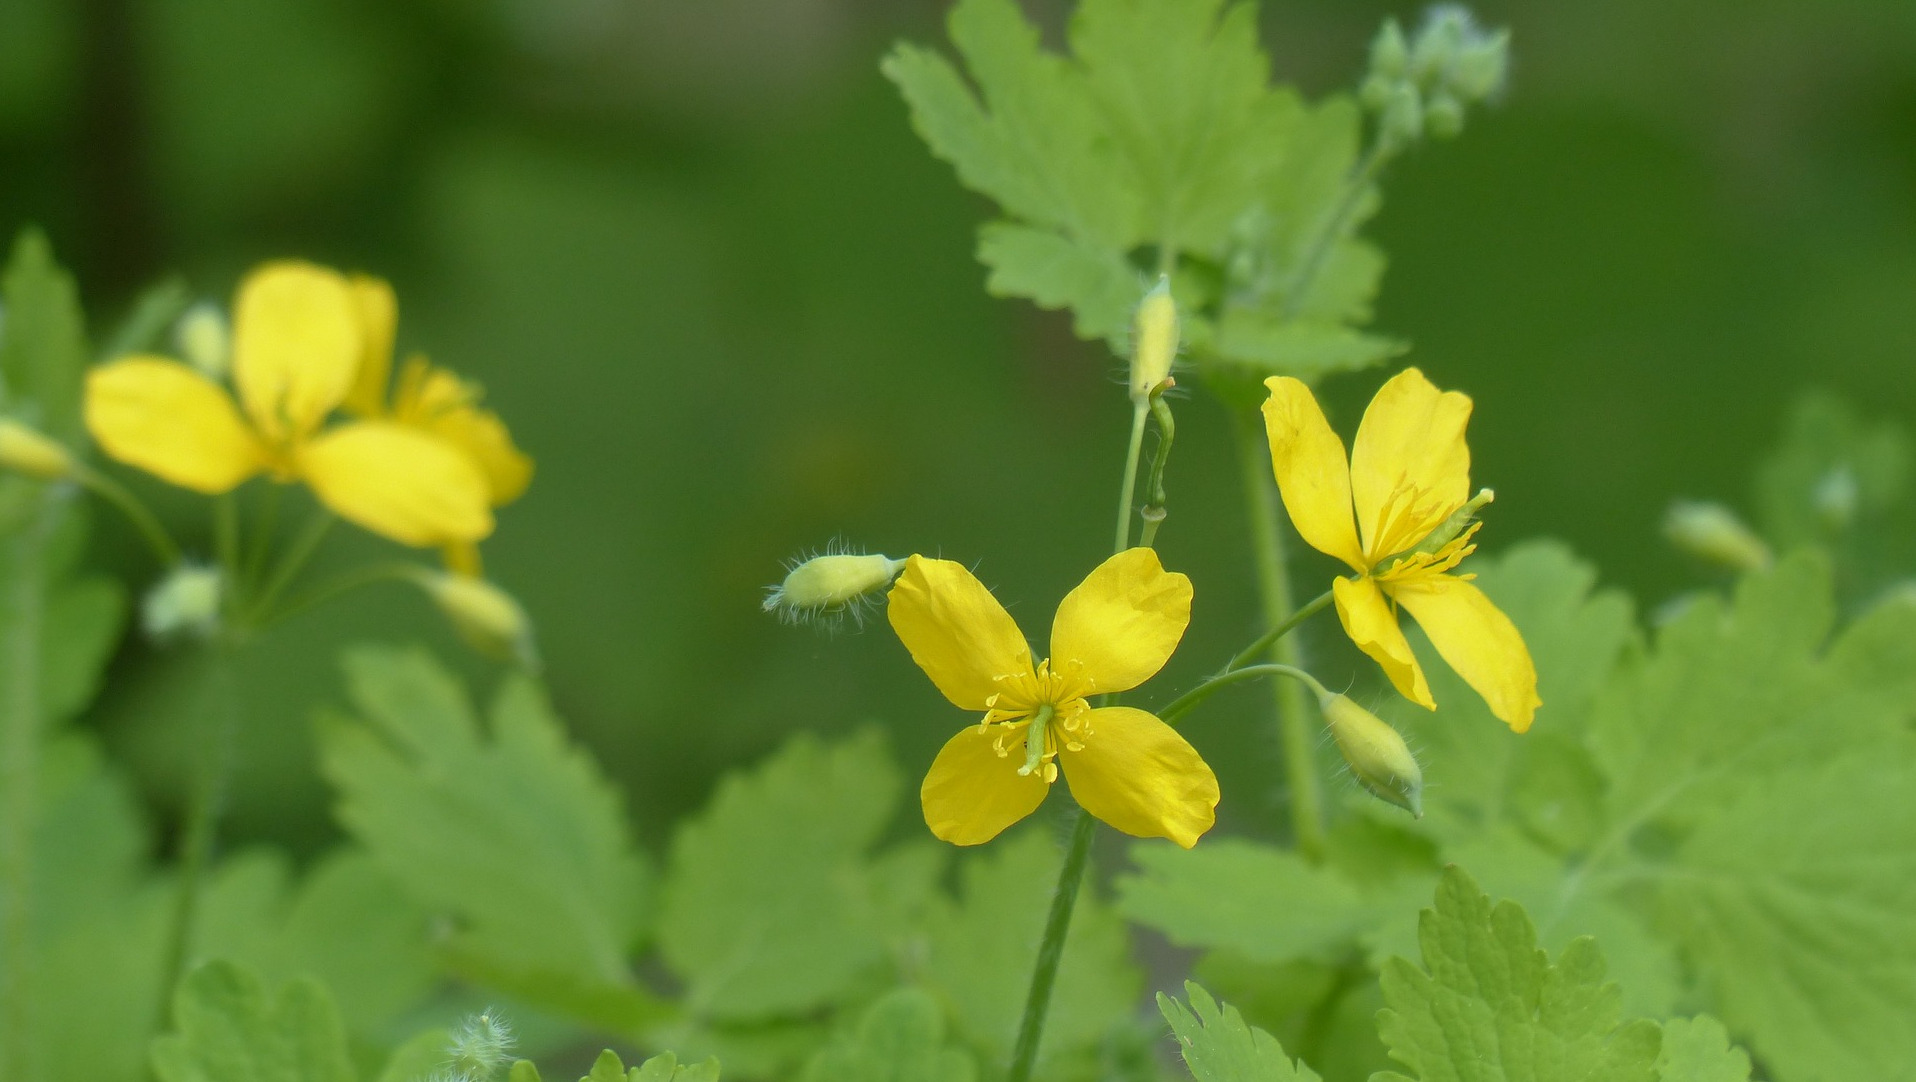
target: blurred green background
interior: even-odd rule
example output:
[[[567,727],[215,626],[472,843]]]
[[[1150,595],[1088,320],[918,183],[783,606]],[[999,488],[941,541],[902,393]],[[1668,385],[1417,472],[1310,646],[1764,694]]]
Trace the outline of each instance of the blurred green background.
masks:
[[[222,298],[252,262],[289,253],[389,276],[402,299],[401,343],[479,379],[540,470],[487,547],[489,571],[535,614],[558,706],[622,782],[646,838],[702,799],[719,770],[769,749],[791,731],[885,722],[906,764],[921,765],[961,723],[882,626],[834,636],[777,626],[758,606],[785,559],[840,538],[871,551],[939,553],[972,564],[1039,638],[1058,597],[1105,553],[1127,415],[1114,358],[1072,338],[1065,318],[983,295],[971,232],[989,211],[921,147],[876,62],[895,37],[942,42],[941,3],[875,0],[4,0],[0,19],[0,229],[38,221],[79,275],[98,329],[108,328],[142,286],[176,270],[202,295]],[[1499,490],[1485,543],[1562,534],[1649,606],[1700,580],[1658,537],[1658,518],[1672,496],[1744,498],[1750,469],[1800,388],[1832,387],[1884,419],[1916,414],[1916,5],[1904,0],[1483,3],[1484,19],[1514,28],[1510,92],[1454,142],[1422,147],[1392,171],[1374,234],[1392,256],[1377,326],[1416,343],[1410,360],[1476,398],[1475,477]],[[464,657],[421,598],[394,587],[301,621],[253,650],[235,833],[314,847],[331,835],[308,738],[314,702],[337,701],[337,648],[359,638],[420,639]],[[1223,413],[1197,396],[1182,403],[1165,559],[1197,580],[1196,624],[1153,702],[1225,660],[1254,626],[1249,557]],[[158,800],[170,801],[187,682],[169,659],[129,642],[95,719]],[[1416,7],[1317,1],[1264,4],[1266,39],[1278,75],[1320,95],[1354,84],[1378,19]],[[1261,693],[1234,692],[1188,729],[1223,775],[1228,823],[1268,830],[1282,796]],[[1380,374],[1367,372],[1329,387],[1336,422],[1348,433]],[[94,548],[139,583],[154,571],[108,521]],[[205,544],[197,503],[168,499],[182,531]],[[353,560],[378,543],[337,537],[329,560]],[[1026,0],[1055,35],[1068,5]],[[1331,653],[1333,678],[1367,671]]]

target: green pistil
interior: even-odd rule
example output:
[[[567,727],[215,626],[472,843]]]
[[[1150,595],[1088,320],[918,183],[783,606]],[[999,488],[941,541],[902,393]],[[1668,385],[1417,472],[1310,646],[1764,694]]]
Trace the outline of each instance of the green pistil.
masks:
[[[1046,703],[1041,705],[1031,720],[1026,736],[1026,760],[1017,773],[1021,776],[1029,776],[1038,770],[1042,764],[1046,744],[1045,733],[1055,712],[1053,704]]]

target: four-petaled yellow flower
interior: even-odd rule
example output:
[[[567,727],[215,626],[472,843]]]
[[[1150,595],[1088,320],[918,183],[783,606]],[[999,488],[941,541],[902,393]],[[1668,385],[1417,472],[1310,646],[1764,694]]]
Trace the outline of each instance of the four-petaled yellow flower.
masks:
[[[1168,660],[1189,622],[1191,586],[1185,575],[1164,572],[1153,550],[1135,547],[1106,560],[1064,599],[1053,621],[1050,658],[1034,665],[1027,641],[1008,613],[967,569],[955,562],[913,555],[889,594],[888,619],[916,662],[955,706],[984,716],[950,740],[936,758],[920,788],[924,814],[933,835],[958,845],[982,844],[1038,808],[1062,768],[1073,798],[1090,814],[1131,836],[1167,838],[1189,849],[1213,824],[1219,789],[1215,776],[1196,750],[1170,726],[1144,710],[1126,707],[1092,708],[1088,696],[1131,689],[1154,675]]]
[[[362,419],[324,428],[328,415],[345,401],[361,372],[371,334],[363,300],[371,279],[350,280],[335,271],[307,263],[282,260],[260,266],[240,284],[234,304],[232,373],[239,403],[223,387],[188,365],[159,356],[131,355],[89,371],[84,402],[87,427],[106,454],[181,486],[208,494],[224,493],[262,472],[281,482],[304,481],[324,506],[377,534],[414,546],[471,544],[493,530],[487,478],[477,463],[447,439],[392,418]]]
[[[1424,675],[1398,623],[1396,607],[1410,611],[1445,661],[1487,701],[1493,713],[1519,733],[1527,730],[1539,704],[1535,667],[1518,629],[1467,576],[1448,573],[1475,548],[1469,543],[1475,527],[1448,538],[1431,536],[1469,501],[1469,453],[1464,434],[1473,403],[1461,392],[1440,392],[1414,367],[1387,381],[1371,402],[1360,425],[1347,465],[1344,448],[1306,384],[1286,376],[1266,380],[1270,395],[1263,408],[1277,482],[1293,523],[1307,544],[1348,564],[1357,574],[1333,582],[1334,601],[1345,630],[1360,649],[1377,661],[1400,693],[1429,709],[1435,706]]]
[[[353,386],[343,402],[346,410],[362,418],[389,420],[433,434],[455,446],[478,467],[486,483],[488,503],[496,509],[522,496],[534,471],[533,461],[515,445],[505,424],[492,412],[479,406],[483,394],[478,386],[416,354],[408,358],[387,394],[394,353],[398,311],[396,298],[388,282],[368,276],[355,276],[352,281],[364,332],[364,349]],[[474,576],[480,571],[477,550],[471,544],[447,544],[445,558],[454,570]]]

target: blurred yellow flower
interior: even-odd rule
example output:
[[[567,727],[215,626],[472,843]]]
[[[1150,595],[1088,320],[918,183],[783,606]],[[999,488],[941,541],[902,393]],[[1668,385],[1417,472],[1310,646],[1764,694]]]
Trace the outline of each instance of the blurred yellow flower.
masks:
[[[105,453],[183,487],[209,494],[222,493],[263,472],[281,482],[304,481],[323,505],[367,529],[411,546],[475,543],[493,530],[488,481],[479,466],[447,440],[391,418],[364,419],[322,428],[329,414],[344,402],[361,370],[369,335],[355,284],[333,270],[297,261],[280,261],[259,266],[241,283],[234,303],[231,370],[239,402],[219,384],[187,364],[159,356],[133,355],[98,366],[87,374],[85,422]]]
[[[1192,589],[1185,575],[1164,572],[1154,551],[1135,547],[1106,560],[1066,597],[1056,613],[1051,635],[1052,657],[1034,666],[1028,644],[1010,615],[965,567],[951,561],[912,556],[889,595],[888,619],[916,662],[953,705],[984,716],[950,740],[936,758],[920,788],[924,816],[935,836],[958,845],[981,844],[1036,810],[1062,768],[1073,797],[1088,813],[1131,836],[1167,838],[1188,849],[1212,826],[1219,793],[1216,777],[1195,749],[1171,727],[1145,710],[1125,707],[1091,708],[1088,696],[1131,689],[1155,674],[1169,658],[1188,624]]]
[[[1308,386],[1288,376],[1266,380],[1270,395],[1263,408],[1276,479],[1293,523],[1307,544],[1348,564],[1357,574],[1332,583],[1336,608],[1347,633],[1360,649],[1377,661],[1402,695],[1430,709],[1435,705],[1423,673],[1399,625],[1396,610],[1400,605],[1415,617],[1445,661],[1486,700],[1494,715],[1520,733],[1528,729],[1539,704],[1534,664],[1516,627],[1467,576],[1447,573],[1475,549],[1469,542],[1476,526],[1457,531],[1451,517],[1469,504],[1469,451],[1464,438],[1472,401],[1460,392],[1440,392],[1414,367],[1387,381],[1374,398],[1362,419],[1349,460]]]

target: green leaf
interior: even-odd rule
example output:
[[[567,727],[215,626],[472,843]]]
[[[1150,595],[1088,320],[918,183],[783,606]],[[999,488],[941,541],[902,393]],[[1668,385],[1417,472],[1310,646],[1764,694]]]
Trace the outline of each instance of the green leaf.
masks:
[[[935,900],[925,917],[923,977],[949,1003],[957,1029],[992,1061],[1002,1061],[1012,1048],[1062,857],[1055,840],[1042,830],[1028,829],[979,851],[966,853],[960,865],[960,898]],[[1130,957],[1124,922],[1087,887],[1081,891],[1066,940],[1046,1028],[1040,1065],[1091,1050],[1136,1001],[1142,980]]]
[[[681,824],[674,837],[661,902],[659,944],[665,960],[686,983],[686,1006],[696,1016],[727,1021],[744,1021],[809,1010],[841,999],[885,958],[882,886],[867,866],[870,849],[891,818],[901,782],[878,733],[868,732],[831,746],[806,733],[794,737],[775,757],[755,769],[726,777],[706,810]]]
[[[1692,1019],[1673,1019],[1664,1023],[1661,1051],[1657,1063],[1659,1082],[1749,1082],[1752,1064],[1746,1052],[1732,1046],[1721,1023],[1706,1015]]]
[[[617,793],[585,754],[570,745],[540,691],[524,676],[507,679],[483,730],[456,681],[421,652],[359,649],[345,659],[350,689],[363,721],[332,717],[320,727],[323,770],[339,791],[338,818],[416,904],[457,921],[448,956],[475,979],[615,1028],[636,1028],[656,1011],[627,966],[645,925],[649,874],[629,835]]]
[[[651,1058],[638,1066],[627,1069],[618,1055],[607,1048],[598,1056],[590,1072],[580,1082],[720,1082],[720,1065],[716,1059],[709,1059],[697,1064],[680,1065],[674,1053],[666,1052]],[[519,1061],[514,1065],[513,1076],[508,1082],[538,1082],[538,1073],[528,1061]]]
[[[1280,371],[1306,378],[1373,364],[1402,351],[1402,344],[1353,329],[1369,320],[1384,258],[1355,234],[1378,204],[1367,167],[1359,166],[1363,114],[1346,98],[1307,107],[1291,88],[1271,85],[1268,60],[1258,44],[1255,5],[1221,0],[1082,0],[1068,26],[1068,54],[1048,52],[1013,0],[960,0],[949,17],[949,33],[965,70],[929,49],[901,43],[882,65],[910,105],[913,124],[937,156],[954,164],[961,183],[994,199],[1007,219],[982,228],[978,256],[990,269],[987,290],[1073,311],[1078,335],[1105,339],[1122,354],[1132,311],[1148,285],[1144,268],[1172,269],[1187,351],[1199,364],[1236,381]],[[1206,288],[1181,271],[1200,267]]]
[[[416,1034],[391,1052],[377,1077],[377,1082],[423,1082],[431,1077],[446,1064],[450,1032],[443,1028],[434,1028]],[[516,1072],[508,1072],[512,1082],[519,1082]],[[530,1082],[538,1082],[535,1068]]]
[[[80,414],[81,380],[89,352],[83,316],[72,276],[56,263],[49,242],[40,231],[31,228],[19,234],[4,272],[0,274],[0,298],[6,313],[4,332],[0,337],[0,404],[10,415],[38,428],[57,439],[70,442],[81,437]]]
[[[922,990],[907,988],[892,992],[869,1007],[852,1030],[842,1034],[812,1059],[802,1077],[805,1082],[969,1082],[977,1076],[974,1062],[962,1051],[946,1046],[944,1017],[936,1000]]]
[[[1188,1005],[1160,992],[1156,1004],[1178,1040],[1182,1057],[1196,1082],[1318,1082],[1319,1076],[1301,1061],[1293,1061],[1274,1037],[1264,1031],[1248,1025],[1235,1007],[1221,1006],[1198,984],[1186,981],[1185,988]]]
[[[160,1082],[354,1082],[355,1073],[349,1058],[339,1017],[325,988],[312,980],[295,980],[270,996],[256,976],[230,963],[214,962],[196,969],[184,979],[174,1001],[175,1032],[154,1040],[151,1064]]]
[[[1604,982],[1604,963],[1593,939],[1576,939],[1553,964],[1537,946],[1535,931],[1522,908],[1508,901],[1495,906],[1460,869],[1452,868],[1443,877],[1433,910],[1426,910],[1419,925],[1424,967],[1394,957],[1381,974],[1387,1007],[1379,1016],[1379,1030],[1394,1057],[1422,1082],[1466,1078],[1502,1079],[1511,1082],[1652,1082],[1660,1045],[1658,1027],[1653,1022],[1621,1022],[1618,989]],[[1388,1071],[1375,1078],[1400,1082],[1407,1076]]]

